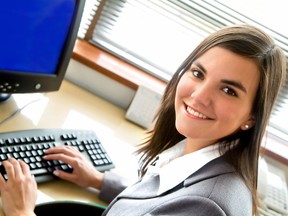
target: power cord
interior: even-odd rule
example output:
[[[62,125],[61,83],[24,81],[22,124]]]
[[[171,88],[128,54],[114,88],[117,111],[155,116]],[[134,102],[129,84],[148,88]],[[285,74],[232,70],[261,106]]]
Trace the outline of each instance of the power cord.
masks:
[[[2,120],[0,122],[0,126],[1,126],[6,123],[6,122],[10,120],[24,109],[28,106],[31,105],[31,104],[39,101],[42,100],[45,94],[44,93],[43,97],[35,99],[29,102],[20,108],[19,108],[10,115]]]

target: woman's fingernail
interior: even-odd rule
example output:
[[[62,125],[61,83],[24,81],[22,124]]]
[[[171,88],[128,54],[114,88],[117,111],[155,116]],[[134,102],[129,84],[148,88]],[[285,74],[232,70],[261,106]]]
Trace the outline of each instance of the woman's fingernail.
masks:
[[[53,174],[56,176],[59,176],[59,172],[60,171],[56,170],[54,172],[53,170]]]

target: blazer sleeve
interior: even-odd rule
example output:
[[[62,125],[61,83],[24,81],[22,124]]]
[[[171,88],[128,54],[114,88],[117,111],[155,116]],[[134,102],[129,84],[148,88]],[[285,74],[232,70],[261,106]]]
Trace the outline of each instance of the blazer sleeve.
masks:
[[[106,171],[104,175],[104,179],[102,185],[100,189],[99,198],[100,199],[105,202],[108,203],[109,203],[119,194],[128,186],[129,182],[128,180],[117,174],[110,171]]]

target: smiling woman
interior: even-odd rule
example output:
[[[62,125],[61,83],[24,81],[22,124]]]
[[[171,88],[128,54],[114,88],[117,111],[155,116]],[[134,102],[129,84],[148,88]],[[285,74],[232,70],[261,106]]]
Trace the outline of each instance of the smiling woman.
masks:
[[[254,209],[256,213],[256,188],[258,159],[261,143],[272,108],[280,89],[281,83],[284,84],[286,69],[284,56],[281,50],[270,37],[260,30],[248,25],[239,25],[221,29],[207,37],[187,58],[173,76],[166,89],[156,124],[149,141],[140,151],[144,152],[143,159],[142,174],[144,174],[149,164],[157,154],[176,145],[181,140],[187,138],[184,152],[193,152],[204,147],[218,143],[220,153],[225,160],[237,170],[246,183],[254,198]],[[235,208],[230,215],[237,215]],[[251,213],[242,213],[238,215],[251,215]],[[248,200],[247,195],[243,195],[244,200]],[[227,182],[226,189],[230,186]],[[238,194],[238,198],[242,197]]]

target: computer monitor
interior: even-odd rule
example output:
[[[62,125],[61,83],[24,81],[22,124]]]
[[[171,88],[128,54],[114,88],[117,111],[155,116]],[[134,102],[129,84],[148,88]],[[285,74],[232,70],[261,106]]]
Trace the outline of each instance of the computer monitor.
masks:
[[[85,0],[15,0],[11,1],[2,1],[0,7],[0,26],[1,30],[0,35],[0,100],[4,100],[8,98],[10,94],[19,93],[29,93],[40,92],[57,91],[60,87],[70,60],[84,8]]]

